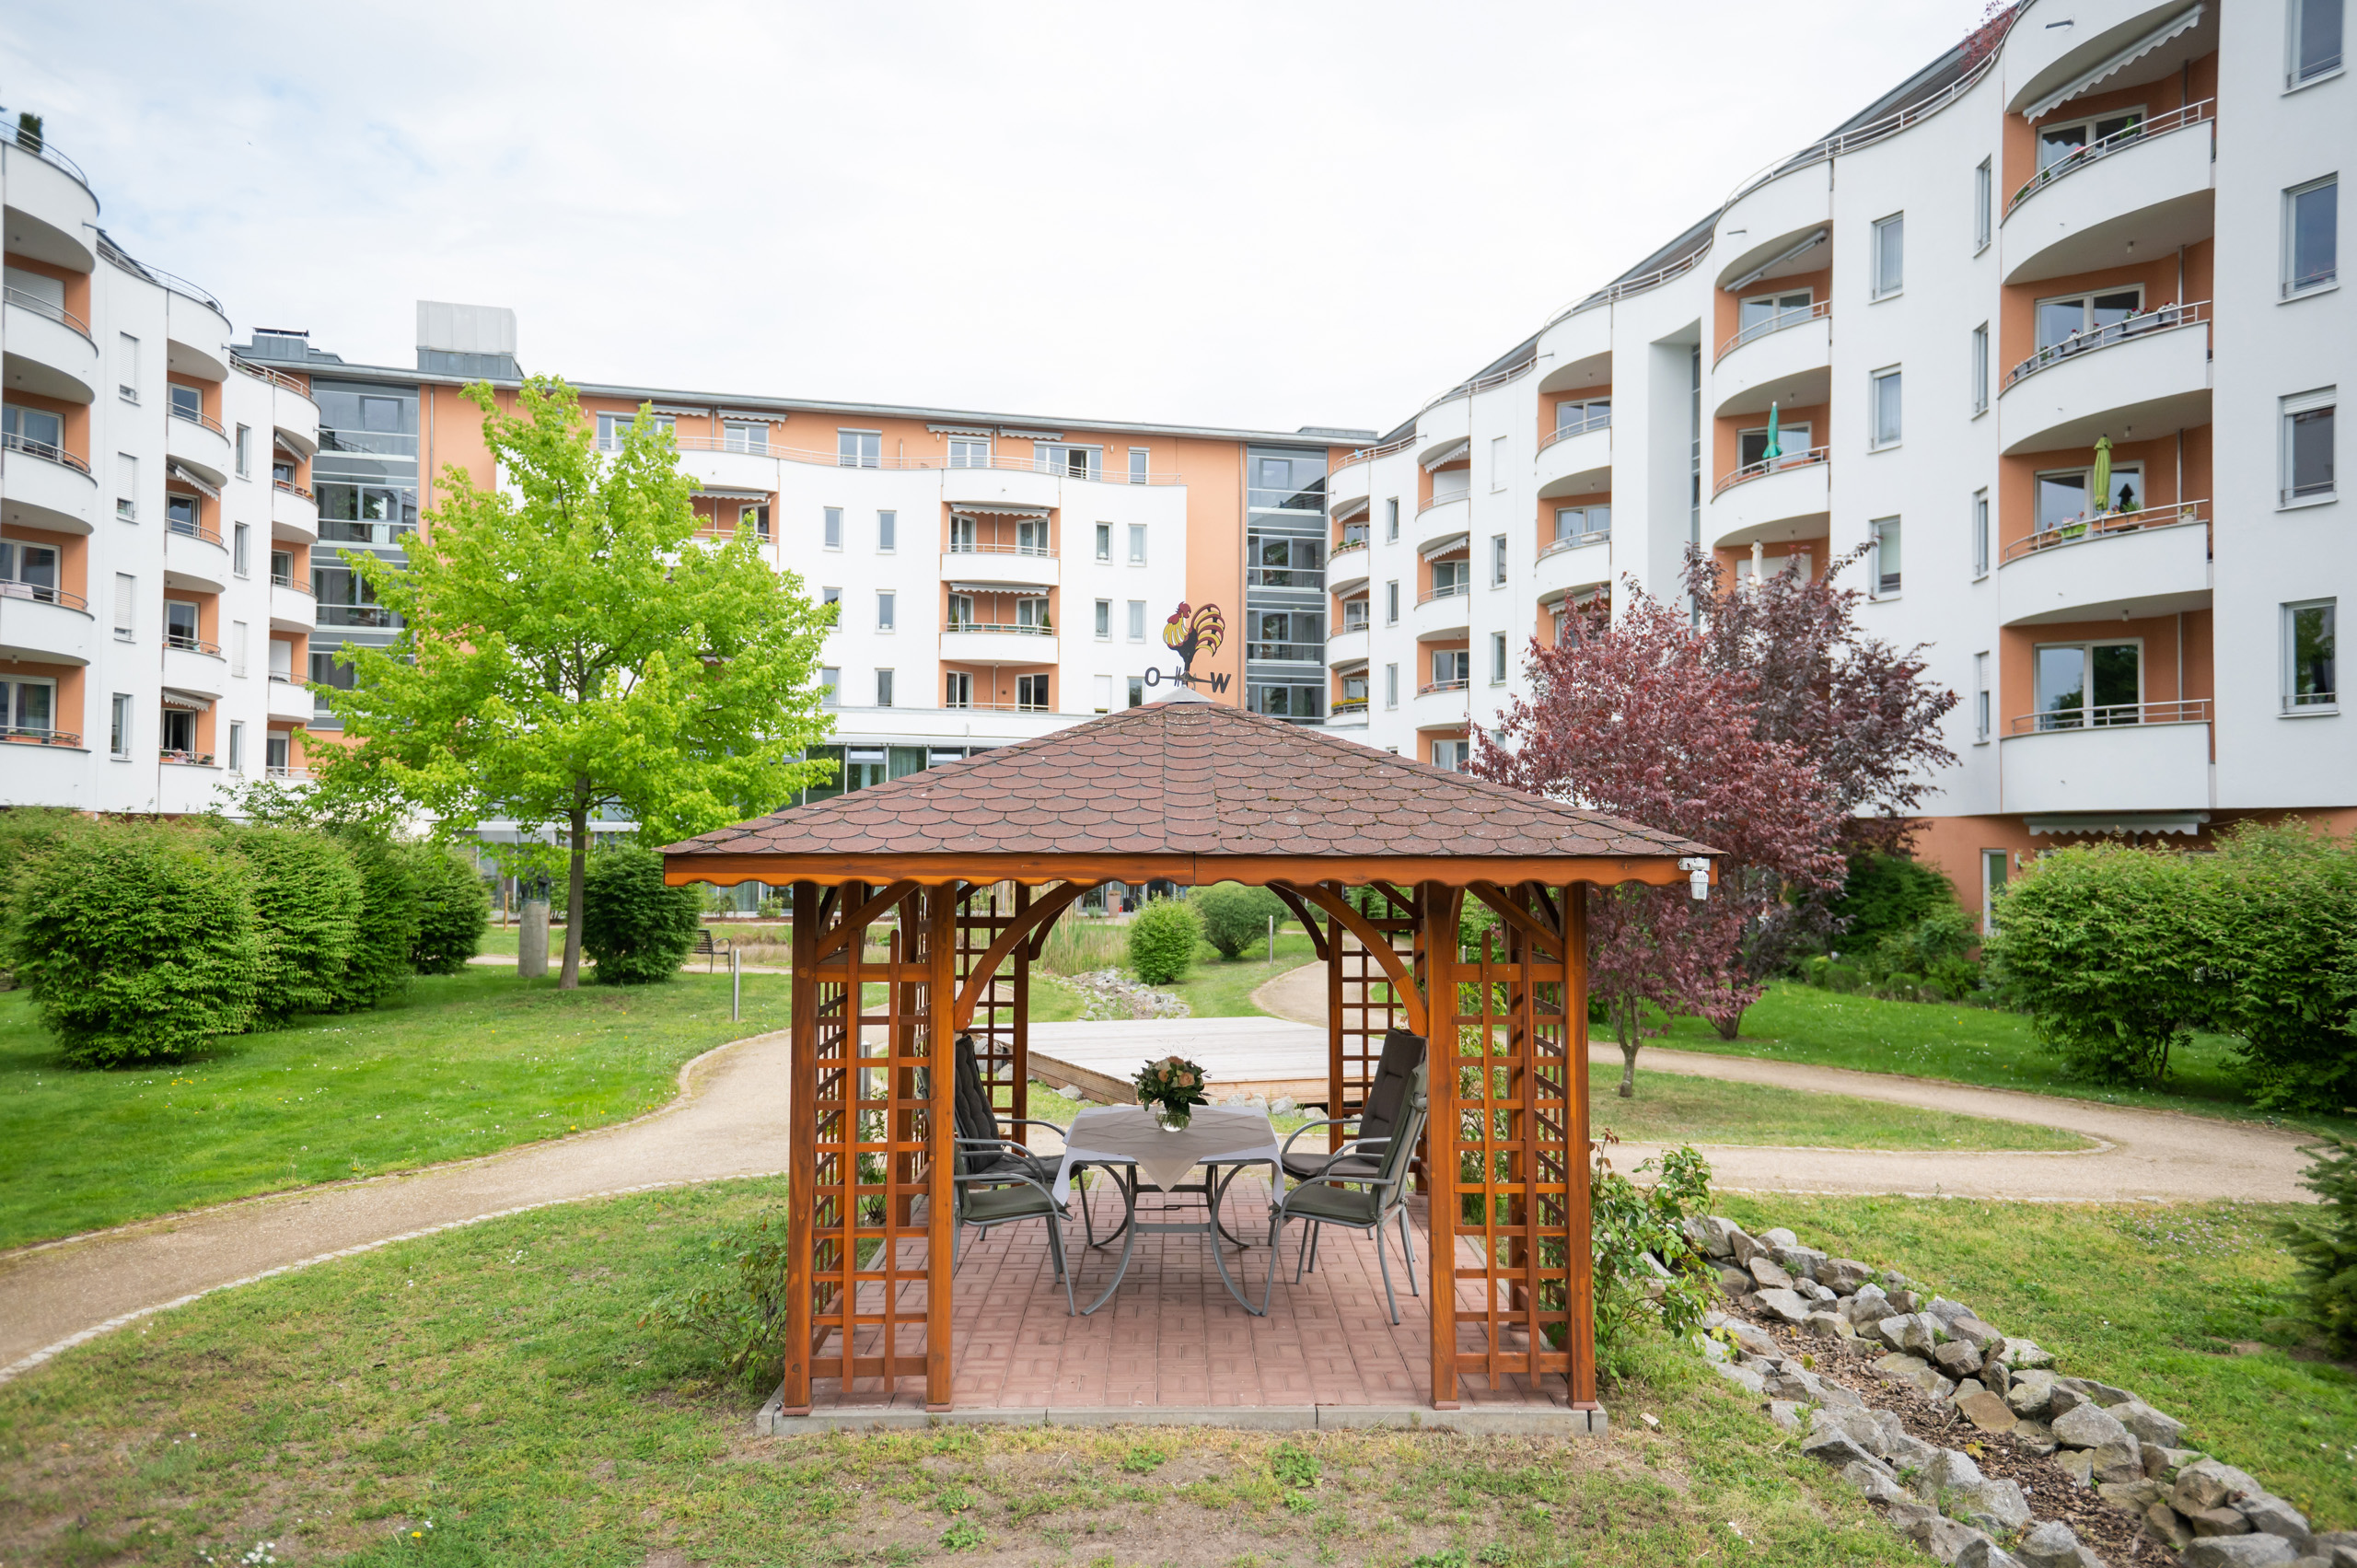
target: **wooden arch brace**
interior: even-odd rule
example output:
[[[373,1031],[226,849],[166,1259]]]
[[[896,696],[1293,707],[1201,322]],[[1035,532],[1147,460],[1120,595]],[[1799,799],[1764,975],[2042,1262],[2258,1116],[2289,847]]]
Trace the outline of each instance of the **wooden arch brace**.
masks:
[[[1311,884],[1295,889],[1301,896],[1332,917],[1341,928],[1351,932],[1376,958],[1391,979],[1401,1007],[1406,1012],[1411,1032],[1428,1038],[1426,1001],[1387,937],[1370,924],[1341,894],[1326,884]]]
[[[894,882],[855,908],[849,911],[841,923],[819,933],[812,960],[814,964],[822,962],[848,947],[854,937],[887,910],[898,905],[917,890],[920,885],[911,879]]]
[[[1543,919],[1535,916],[1506,890],[1486,882],[1475,882],[1469,889],[1486,905],[1498,913],[1502,920],[1536,944],[1544,956],[1560,960],[1562,946],[1562,938]]]
[[[1034,932],[1042,933],[1072,904],[1086,892],[1093,884],[1069,881],[1038,899],[1028,908],[1015,916],[973,967],[957,998],[953,1016],[953,1034],[967,1030],[981,998],[1001,964]]]
[[[1312,943],[1317,961],[1325,962],[1329,958],[1327,935],[1299,894],[1290,884],[1270,884],[1268,890],[1280,900],[1303,926]]]

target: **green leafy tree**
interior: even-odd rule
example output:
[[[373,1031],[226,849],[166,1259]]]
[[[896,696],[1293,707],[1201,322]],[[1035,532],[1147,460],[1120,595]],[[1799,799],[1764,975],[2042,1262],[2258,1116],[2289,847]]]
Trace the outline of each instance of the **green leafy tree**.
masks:
[[[362,877],[347,847],[327,834],[293,829],[249,826],[229,829],[223,836],[227,846],[245,864],[260,951],[255,1005],[257,1022],[277,1023],[297,1014],[327,1011],[334,1005],[358,939],[364,896]]]
[[[2237,1057],[2254,1102],[2269,1109],[2338,1110],[2357,1101],[2357,842],[2337,839],[2295,819],[2271,825],[2242,823],[2221,833],[2215,854],[2199,859],[2198,922],[2217,1027],[2237,1038]]]
[[[586,876],[582,943],[597,965],[600,983],[652,983],[672,980],[696,940],[701,923],[702,891],[698,886],[667,886],[660,854],[636,846],[604,847],[592,858]]]
[[[1196,889],[1187,901],[1199,915],[1204,939],[1226,959],[1235,960],[1248,947],[1266,941],[1271,916],[1282,924],[1289,916],[1281,900],[1266,889],[1232,882],[1223,882]]]
[[[1126,930],[1129,963],[1140,981],[1148,985],[1167,985],[1184,978],[1193,960],[1195,948],[1202,936],[1202,922],[1190,904],[1174,899],[1151,901],[1132,918]]]
[[[2300,1270],[2304,1316],[2321,1332],[2334,1352],[2344,1357],[2357,1352],[2357,1145],[2326,1133],[2321,1143],[2301,1149],[2312,1161],[2301,1180],[2320,1199],[2315,1205],[2294,1205],[2294,1212],[2280,1223],[2280,1232]]]
[[[351,744],[331,756],[323,785],[331,795],[397,799],[456,826],[503,816],[531,830],[556,824],[569,851],[562,987],[577,986],[591,821],[611,812],[633,819],[648,842],[661,843],[772,809],[831,767],[795,761],[829,731],[814,672],[832,610],[812,605],[795,574],[769,567],[750,536],[715,545],[701,541],[670,434],[644,411],[612,454],[598,452],[572,388],[552,377],[533,377],[517,393],[516,413],[502,412],[488,385],[470,387],[502,486],[485,490],[456,466],[443,470],[447,504],[431,512],[405,566],[351,552],[343,555],[402,626],[389,648],[356,650],[354,688],[329,696]]]
[[[362,898],[353,954],[335,989],[334,1010],[350,1012],[374,1008],[406,990],[412,973],[412,956],[418,939],[418,892],[412,859],[404,847],[376,834],[354,830],[342,835],[360,876]]]
[[[1943,874],[1905,855],[1867,852],[1849,856],[1840,892],[1829,904],[1829,913],[1841,923],[1832,946],[1845,952],[1867,952],[1885,937],[1900,933],[1927,915],[1958,905],[1954,887]]]
[[[480,949],[488,921],[490,902],[487,889],[469,861],[451,849],[439,843],[424,842],[407,846],[417,892],[418,930],[412,956],[412,967],[420,974],[454,974],[462,972]]]

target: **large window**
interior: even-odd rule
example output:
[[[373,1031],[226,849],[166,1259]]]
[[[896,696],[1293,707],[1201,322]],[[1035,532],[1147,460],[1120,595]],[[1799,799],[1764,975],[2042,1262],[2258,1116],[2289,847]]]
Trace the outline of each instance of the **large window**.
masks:
[[[1807,288],[1762,295],[1742,299],[1738,307],[1738,330],[1736,341],[1741,343],[1806,319],[1813,308],[1813,293]]]
[[[195,602],[167,599],[164,603],[165,634],[168,646],[181,650],[217,652],[217,649],[207,649],[200,633],[200,608]]]
[[[1095,480],[1101,477],[1102,448],[1057,443],[1034,442],[1034,465],[1038,471],[1085,480]]]
[[[2063,346],[2074,339],[2093,334],[2141,313],[2141,285],[2039,300],[2035,307],[2036,347],[2043,351]]]
[[[2141,643],[2123,641],[2038,645],[2035,651],[2036,727],[2049,730],[2135,724],[2142,718]]]
[[[1431,761],[1434,767],[1453,772],[1462,772],[1467,764],[1469,750],[1469,740],[1462,738],[1450,739],[1434,739],[1430,743]]]
[[[2330,709],[2337,706],[2337,599],[2320,599],[2282,606],[2284,667],[2282,705],[2287,714]]]
[[[1051,708],[1050,689],[1051,677],[1045,673],[1018,675],[1016,679],[1016,702],[1019,711],[1044,712]]]
[[[1248,586],[1313,589],[1324,587],[1323,545],[1315,539],[1253,534],[1247,540],[1250,564],[1247,581]]]
[[[1608,427],[1611,420],[1611,401],[1608,398],[1571,399],[1559,402],[1556,408],[1556,430],[1559,436]]]
[[[1469,685],[1471,655],[1469,649],[1435,649],[1431,652],[1431,679],[1425,691],[1460,690]]]
[[[2146,117],[2142,106],[2112,111],[2099,116],[2044,125],[2039,130],[2038,146],[2038,169],[2041,174],[2080,155],[2095,144],[2135,129]]]
[[[1897,294],[1904,287],[1904,215],[1895,215],[1875,223],[1873,226],[1874,261],[1873,296],[1878,298]]]
[[[2337,281],[2337,178],[2335,174],[2284,192],[2284,274],[2282,291],[2286,296],[2322,287]]]
[[[1799,461],[1799,455],[1811,450],[1813,425],[1808,422],[1781,422],[1776,435],[1780,468]],[[1738,464],[1746,468],[1769,460],[1767,455],[1769,433],[1765,425],[1738,431]]]
[[[0,597],[25,598],[54,603],[59,601],[59,552],[54,548],[0,539]]]
[[[47,740],[54,730],[55,684],[52,680],[0,677],[0,726],[11,736]]]
[[[953,436],[948,439],[948,466],[953,469],[986,469],[990,466],[991,446],[987,437]]]
[[[2109,477],[2109,494],[2090,505],[2091,467],[2039,471],[2034,478],[2035,505],[2034,526],[2039,535],[2086,521],[2093,515],[2118,514],[2136,511],[2143,505],[2142,463],[2116,464]]]
[[[880,432],[838,430],[838,467],[880,468]]]
[[[726,421],[724,424],[723,446],[728,451],[763,453],[768,449],[768,424],[744,421]]]
[[[1252,635],[1247,657],[1253,661],[1320,662],[1324,656],[1325,616],[1321,611],[1253,611],[1251,617]]]
[[[1876,448],[1897,446],[1902,438],[1902,372],[1895,367],[1874,373],[1871,378],[1872,444]]]
[[[0,408],[0,430],[5,430],[6,447],[55,459],[63,456],[63,418],[56,413],[42,410],[9,404]]]
[[[1307,454],[1271,455],[1256,452],[1250,455],[1250,482],[1248,494],[1248,510],[1324,511],[1326,466],[1324,459]]]
[[[1143,447],[1131,447],[1128,452],[1129,465],[1129,482],[1133,484],[1145,484],[1149,478],[1149,449]]]
[[[1554,521],[1554,542],[1563,544],[1609,537],[1611,528],[1611,508],[1608,504],[1585,506],[1556,508]],[[1760,435],[1764,444],[1764,430]]]
[[[2344,0],[2290,0],[2290,56],[2286,85],[2294,87],[2340,69],[2343,61]]]
[[[2337,496],[2335,455],[2337,389],[2329,388],[2282,400],[2282,502],[2285,505],[2329,500]]]
[[[633,412],[601,412],[597,415],[597,445],[600,450],[616,451],[621,449],[628,432],[639,418],[645,417],[656,429],[669,431],[675,429],[676,416],[649,412],[644,414]]]
[[[1431,589],[1428,598],[1434,598],[1466,594],[1469,587],[1469,561],[1461,557],[1457,559],[1433,562],[1431,567]]]

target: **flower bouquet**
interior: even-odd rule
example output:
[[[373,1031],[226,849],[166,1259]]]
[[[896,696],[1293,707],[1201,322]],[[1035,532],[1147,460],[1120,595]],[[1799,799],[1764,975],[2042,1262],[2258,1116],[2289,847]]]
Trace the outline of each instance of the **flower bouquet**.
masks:
[[[1177,1132],[1189,1124],[1193,1108],[1207,1103],[1204,1070],[1198,1064],[1173,1054],[1160,1060],[1147,1063],[1133,1077],[1141,1103],[1153,1109],[1164,1130]]]

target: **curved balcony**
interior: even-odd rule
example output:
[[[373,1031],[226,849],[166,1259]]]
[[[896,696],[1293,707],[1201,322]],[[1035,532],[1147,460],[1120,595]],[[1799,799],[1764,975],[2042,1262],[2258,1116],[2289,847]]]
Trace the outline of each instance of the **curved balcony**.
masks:
[[[1329,551],[1327,570],[1330,591],[1341,592],[1344,584],[1364,581],[1368,573],[1371,552],[1367,540],[1362,537],[1339,542]]]
[[[162,684],[168,688],[203,697],[218,699],[225,691],[228,668],[217,645],[193,638],[180,639],[168,638],[163,653]]]
[[[1338,516],[1349,508],[1367,502],[1371,494],[1372,462],[1364,458],[1347,461],[1329,473],[1327,488],[1329,513]]]
[[[960,548],[955,545],[940,556],[942,578],[988,587],[1051,587],[1060,585],[1060,558],[1045,550],[1028,551],[1006,545],[979,545]]]
[[[226,778],[214,753],[178,754],[165,753],[157,775],[156,809],[161,814],[176,816],[194,815],[218,809],[224,805],[218,790]]]
[[[272,537],[276,540],[308,543],[316,542],[319,536],[318,503],[312,492],[286,482],[273,482],[271,497]]]
[[[1820,159],[1797,166],[1747,190],[1725,208],[1716,223],[1713,251],[1726,257],[1714,277],[1713,287],[1729,290],[1746,289],[1771,273],[1786,274],[1820,270],[1825,264],[1824,238],[1810,245],[1810,239],[1832,222],[1830,159]]]
[[[1462,727],[1468,723],[1469,696],[1469,682],[1464,681],[1428,682],[1420,686],[1410,705],[1411,722],[1418,730]]]
[[[209,484],[215,487],[226,484],[230,462],[229,439],[218,421],[206,414],[191,415],[175,411],[165,420],[167,458],[186,467]]]
[[[943,469],[941,472],[942,497],[953,511],[964,505],[982,508],[1034,508],[1043,515],[1061,506],[1062,476],[1028,464],[1020,468],[970,467]]]
[[[2173,20],[2190,20],[2185,0],[2080,0],[2072,9],[2073,27],[2031,27],[2015,29],[2005,35],[2002,48],[2004,82],[2011,91],[2003,106],[2008,112],[2021,113]],[[2215,31],[2161,40],[2102,84],[2107,88],[2177,75],[2180,60],[2190,53],[2206,53],[2217,47]]]
[[[33,731],[0,730],[0,743],[9,748],[0,761],[0,806],[53,806],[62,801],[87,801],[91,791],[90,757],[78,734],[61,730]],[[17,215],[12,207],[7,215],[13,223]]]
[[[2023,715],[2000,740],[2001,811],[2011,813],[2201,809],[2211,806],[2210,704],[2204,700],[2098,710],[2094,726],[2046,727],[2055,715]]]
[[[317,624],[317,604],[311,590],[290,581],[273,579],[270,589],[270,624],[274,631],[310,632]]]
[[[0,168],[5,169],[6,250],[82,273],[95,270],[98,258],[84,238],[94,229],[99,215],[97,200],[80,168],[43,140],[30,146],[14,135],[0,141]]]
[[[1325,662],[1330,668],[1340,668],[1355,663],[1364,664],[1371,656],[1371,632],[1366,625],[1333,632],[1328,638],[1325,652]]]
[[[1538,598],[1542,600],[1612,581],[1610,535],[1601,534],[1554,541],[1541,549],[1533,569],[1532,581]]]
[[[1736,333],[1720,346],[1712,378],[1717,417],[1764,413],[1773,402],[1788,408],[1812,407],[1828,401],[1830,394],[1830,300],[1819,300],[1807,308],[1782,312]]]
[[[167,365],[169,371],[208,381],[224,381],[231,372],[226,344],[234,333],[224,308],[210,293],[187,281],[150,269],[151,274],[167,289]]]
[[[273,672],[268,678],[266,701],[268,716],[271,720],[307,725],[316,714],[316,703],[308,684]]]
[[[250,377],[272,387],[272,428],[307,459],[315,457],[319,447],[318,406],[302,384],[283,373],[232,356],[233,367]]]
[[[1713,549],[1745,546],[1756,540],[1779,540],[1823,536],[1829,528],[1829,447],[1819,447],[1740,468],[1721,480],[1714,490],[1705,531]]]
[[[209,528],[192,525],[184,528],[177,525],[168,528],[165,540],[165,563],[167,581],[176,586],[217,593],[225,590],[230,578],[230,554],[217,533]]]
[[[84,322],[71,312],[22,290],[0,288],[0,300],[4,300],[6,353],[0,356],[8,391],[29,393],[75,403],[93,402],[99,380],[99,354]]]
[[[2014,541],[2004,550],[1998,575],[2002,623],[2009,625],[2154,616],[2206,608],[2212,602],[2209,502],[2196,501],[2073,523]]]
[[[2210,415],[2210,304],[2166,305],[2047,348],[2014,367],[2006,377],[2000,402],[2002,450],[2007,454],[2089,445],[2099,436],[2141,426],[2153,436],[2208,422]]]
[[[1537,389],[1543,396],[1609,383],[1611,372],[1611,311],[1590,310],[1565,315],[1543,328],[1536,350],[1539,362],[1552,361],[1552,366],[1540,380]]]
[[[87,666],[96,655],[95,621],[83,597],[58,589],[6,580],[0,583],[0,661],[17,659]]]
[[[1413,536],[1417,551],[1426,551],[1449,536],[1468,534],[1469,528],[1470,506],[1469,492],[1460,491],[1443,495],[1437,495],[1421,504],[1414,520]]]
[[[1469,587],[1461,585],[1445,590],[1430,590],[1420,596],[1411,618],[1413,635],[1420,642],[1466,636],[1469,632],[1472,600]]]
[[[0,448],[6,451],[6,496],[0,496],[0,517],[14,525],[52,531],[87,535],[92,532],[98,486],[86,462],[64,448],[10,435],[0,435]]]
[[[1369,699],[1359,697],[1335,699],[1330,704],[1327,725],[1329,728],[1364,728],[1368,724]]]
[[[2009,199],[2003,228],[2005,284],[2020,284],[2079,273],[2133,261],[2138,253],[2149,258],[2211,237],[2214,229],[2214,99],[2163,114],[2082,148],[2040,171]]]
[[[1597,493],[1610,489],[1613,446],[1609,415],[1589,422],[1558,428],[1542,438],[1533,461],[1538,497],[1544,499]]]
[[[971,662],[1007,665],[1053,664],[1058,661],[1058,639],[1052,631],[1010,623],[953,622],[940,634],[939,660],[954,663]]]
[[[1418,414],[1414,451],[1418,464],[1425,466],[1438,460],[1451,447],[1464,443],[1469,449],[1471,398],[1469,391],[1447,398]]]

